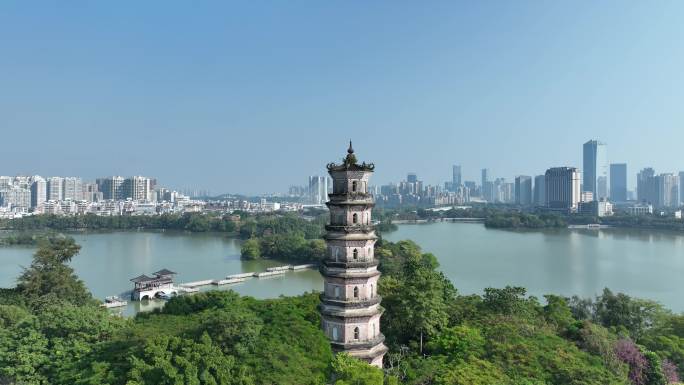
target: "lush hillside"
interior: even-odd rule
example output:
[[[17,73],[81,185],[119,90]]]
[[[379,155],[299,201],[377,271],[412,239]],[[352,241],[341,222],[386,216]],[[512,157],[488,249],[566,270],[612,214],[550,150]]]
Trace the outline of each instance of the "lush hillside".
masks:
[[[113,317],[98,306],[67,264],[80,248],[69,238],[53,236],[43,240],[33,262],[19,278],[17,287],[0,291],[0,383],[15,384],[359,384],[620,384],[653,385],[676,381],[684,358],[684,316],[671,314],[654,303],[607,291],[594,300],[548,296],[543,300],[526,296],[523,288],[486,289],[483,295],[461,296],[439,271],[436,259],[411,242],[380,242],[376,248],[384,275],[380,286],[385,312],[382,325],[390,351],[385,360],[384,372],[343,355],[333,357],[327,340],[320,330],[316,294],[262,301],[221,290],[171,299],[162,311],[125,319]]]

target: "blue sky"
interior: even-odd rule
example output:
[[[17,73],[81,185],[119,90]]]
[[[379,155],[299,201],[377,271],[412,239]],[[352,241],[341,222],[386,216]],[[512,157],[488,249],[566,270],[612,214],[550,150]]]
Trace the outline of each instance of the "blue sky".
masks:
[[[283,191],[292,183],[304,184],[307,175],[322,173],[327,162],[341,159],[349,139],[353,139],[360,159],[376,162],[376,183],[400,180],[410,170],[430,184],[449,179],[451,164],[463,164],[465,179],[478,179],[480,167],[490,167],[494,176],[535,175],[554,165],[581,166],[581,144],[592,137],[607,142],[610,162],[627,162],[631,184],[638,169],[649,165],[664,173],[684,169],[684,30],[682,2],[579,1],[569,2],[514,1],[376,2],[351,1],[227,2],[47,2],[7,1],[0,6],[0,174],[78,175],[88,178],[111,174],[156,176],[164,186],[205,188],[217,192],[267,193]]]

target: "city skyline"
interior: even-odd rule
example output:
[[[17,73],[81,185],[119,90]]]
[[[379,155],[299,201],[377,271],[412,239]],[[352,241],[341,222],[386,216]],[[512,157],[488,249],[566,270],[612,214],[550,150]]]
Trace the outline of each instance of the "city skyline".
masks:
[[[463,180],[476,180],[481,167],[506,176],[542,174],[547,167],[569,165],[582,168],[581,138],[599,138],[610,144],[610,162],[627,162],[632,171],[648,167],[675,173],[684,166],[670,163],[684,140],[679,102],[684,96],[684,79],[679,74],[684,62],[680,16],[684,4],[672,2],[653,7],[647,4],[610,2],[596,3],[441,3],[428,9],[417,4],[310,4],[304,10],[284,4],[219,4],[210,8],[181,3],[139,4],[136,14],[114,4],[46,5],[40,10],[21,2],[4,5],[0,18],[0,34],[17,37],[3,42],[3,58],[0,62],[0,86],[13,91],[0,95],[0,124],[4,146],[0,156],[4,174],[77,175],[89,180],[104,175],[156,175],[170,185],[252,194],[282,191],[300,176],[324,174],[319,162],[352,139],[359,154],[373,153],[380,170],[374,181],[380,184],[401,178],[410,169],[431,184],[447,180],[452,163],[463,166]],[[635,184],[634,173],[628,173],[630,187]]]

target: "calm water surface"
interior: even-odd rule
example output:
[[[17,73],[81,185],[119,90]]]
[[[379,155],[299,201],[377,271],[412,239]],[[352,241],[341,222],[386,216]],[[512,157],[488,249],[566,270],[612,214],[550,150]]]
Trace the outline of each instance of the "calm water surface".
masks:
[[[276,261],[240,261],[240,240],[213,234],[194,234],[159,232],[108,232],[104,233],[79,233],[71,234],[82,247],[81,251],[71,263],[79,277],[84,281],[95,297],[102,299],[110,295],[122,295],[132,288],[131,278],[144,274],[148,275],[162,268],[167,268],[178,273],[175,281],[181,283],[209,279],[223,278],[227,275],[245,272],[264,271],[267,267],[284,264]],[[232,289],[241,294],[261,298],[295,295],[322,288],[322,280],[318,270],[304,270],[296,272],[288,272],[283,276],[270,278],[250,279],[239,284],[223,285],[220,289]],[[35,249],[26,247],[0,247],[0,287],[14,286],[23,266],[29,266]],[[155,300],[142,302],[129,302],[128,308],[124,309],[124,314],[130,315],[140,310],[147,310],[163,305],[162,301]],[[203,288],[205,290],[218,288],[211,285]]]
[[[539,296],[548,293],[589,297],[599,293],[606,287],[635,296],[659,301],[672,310],[679,312],[684,311],[684,234],[628,229],[526,231],[528,232],[487,229],[481,224],[472,224],[439,222],[430,224],[400,225],[398,230],[383,236],[390,241],[413,239],[427,252],[431,252],[437,256],[442,269],[462,294],[481,293],[484,287],[522,286],[528,289],[528,293]]]
[[[484,287],[524,286],[533,295],[553,294],[593,296],[606,287],[635,296],[657,300],[676,312],[684,311],[684,289],[681,283],[684,273],[684,235],[664,232],[654,232],[626,229],[584,230],[566,230],[523,232],[486,229],[482,224],[444,223],[401,225],[397,231],[384,234],[385,238],[392,241],[411,239],[417,242],[423,249],[436,255],[444,271],[462,294],[481,293]],[[282,263],[275,261],[240,261],[240,241],[214,234],[192,234],[160,232],[114,232],[110,233],[78,233],[73,235],[82,247],[81,253],[72,260],[72,265],[96,297],[101,298],[110,295],[119,295],[133,288],[129,278],[166,268],[178,272],[177,282],[222,278],[230,274],[263,270]],[[322,279],[317,270],[307,270],[273,278],[251,279],[239,284],[220,287],[259,298],[271,298],[283,295],[295,295],[322,288]],[[14,286],[22,266],[30,263],[34,249],[25,247],[0,247],[0,287]],[[132,315],[135,311],[161,306],[161,300],[146,303],[131,302],[124,313]]]

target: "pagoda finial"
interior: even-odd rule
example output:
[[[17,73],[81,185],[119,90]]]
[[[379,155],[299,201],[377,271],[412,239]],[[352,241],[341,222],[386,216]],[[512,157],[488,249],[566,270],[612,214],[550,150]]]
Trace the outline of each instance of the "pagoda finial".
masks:
[[[350,139],[349,147],[347,151],[347,155],[343,163],[348,166],[352,165],[356,165],[357,162],[352,145],[352,141]]]

